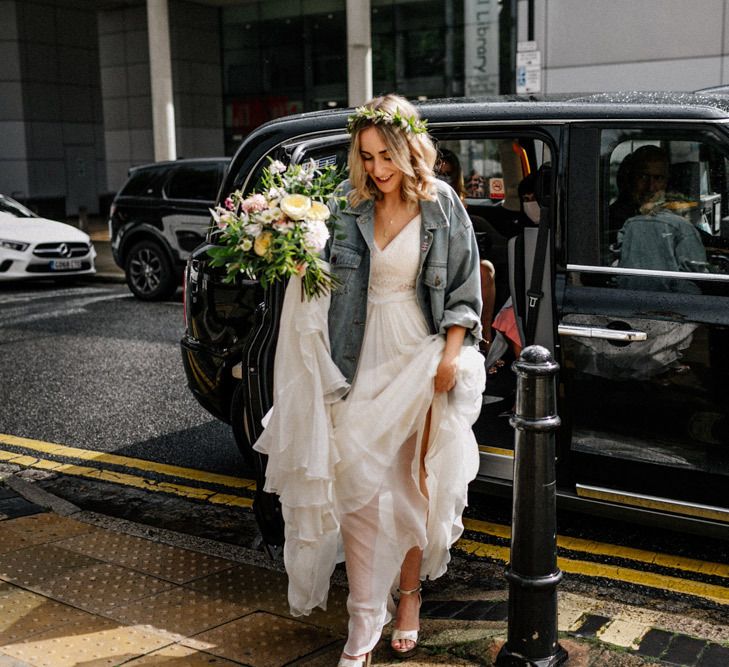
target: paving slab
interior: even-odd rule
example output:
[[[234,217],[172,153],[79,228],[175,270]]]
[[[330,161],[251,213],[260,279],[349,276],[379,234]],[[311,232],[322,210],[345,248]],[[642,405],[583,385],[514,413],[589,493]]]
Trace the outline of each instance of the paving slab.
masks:
[[[81,553],[110,563],[114,563],[155,577],[179,584],[194,580],[218,571],[229,569],[234,565],[229,561],[199,553],[190,550],[157,543],[134,536],[97,531],[59,541],[57,545],[75,552]]]
[[[78,608],[97,613],[106,611],[116,606],[139,600],[171,588],[174,584],[110,563],[100,563],[87,567],[69,569],[57,576],[43,580],[36,585],[36,590],[49,597]]]
[[[176,644],[154,651],[143,657],[138,658],[125,663],[125,667],[142,667],[163,665],[167,667],[229,667],[238,666],[242,663],[232,661],[192,648]],[[333,666],[336,662],[327,663]],[[0,667],[4,667],[1,662]]]
[[[252,667],[280,667],[332,644],[339,639],[336,635],[325,629],[265,612],[255,612],[188,639],[181,641],[183,645],[200,649],[218,656],[241,662]]]
[[[145,630],[167,633],[174,642],[203,632],[255,611],[253,608],[223,599],[219,599],[193,590],[178,587],[142,599],[133,603],[115,607],[107,611],[103,615],[128,625],[143,626]]]
[[[35,544],[43,544],[86,533],[96,531],[95,527],[68,517],[64,517],[51,512],[17,518],[8,522],[8,528],[17,533],[21,534]]]
[[[64,572],[99,564],[98,560],[47,544],[42,546],[36,544],[25,548],[9,552],[0,556],[0,579],[26,587],[34,587],[40,585],[44,581],[56,578]]]
[[[97,616],[90,615],[83,620],[66,624],[57,628],[36,634],[29,638],[2,646],[2,651],[6,654],[24,661],[35,667],[94,667],[119,665],[128,660],[153,651],[169,643],[168,639],[156,634],[125,626]]]
[[[80,622],[89,616],[87,613],[70,606],[49,599],[43,596],[9,584],[1,584],[0,589],[0,646],[6,646],[52,629],[60,628],[71,623]]]
[[[219,599],[241,602],[248,606],[282,616],[290,616],[287,598],[287,580],[284,573],[249,565],[237,565],[230,569],[184,584],[188,588],[205,593]],[[323,625],[339,632],[346,632],[347,624],[346,599],[346,590],[337,586],[331,586],[326,612],[317,608],[305,620],[310,623]]]

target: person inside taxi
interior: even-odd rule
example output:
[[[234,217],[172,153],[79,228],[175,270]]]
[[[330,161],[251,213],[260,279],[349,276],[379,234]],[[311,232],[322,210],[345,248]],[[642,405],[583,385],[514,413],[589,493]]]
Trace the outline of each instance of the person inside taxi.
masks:
[[[618,233],[614,251],[619,255],[618,266],[625,268],[648,269],[663,271],[703,273],[709,271],[706,252],[697,228],[688,217],[699,204],[679,193],[656,193],[652,199],[641,206],[639,214],[628,219]],[[628,287],[666,291],[695,292],[699,290],[693,282],[669,277],[621,276],[621,284]]]
[[[492,239],[494,231],[484,218],[469,213],[476,237],[480,260],[481,290],[483,306],[481,316],[483,332],[479,346],[482,352],[487,353],[492,339],[491,325],[496,299],[495,277],[496,271],[493,263],[489,258],[492,251]],[[452,187],[466,208],[468,207],[465,201],[467,194],[461,163],[456,153],[449,149],[440,146],[434,170],[436,177]]]
[[[435,166],[435,173],[436,177],[451,186],[462,201],[466,199],[466,191],[463,173],[460,161],[454,152],[446,148],[439,148],[438,153],[438,159]]]
[[[616,180],[618,191],[617,199],[609,206],[609,227],[611,236],[621,229],[626,220],[640,213],[640,208],[651,200],[660,198],[666,189],[669,172],[669,159],[664,149],[654,145],[646,145],[638,148],[624,158],[618,169]]]

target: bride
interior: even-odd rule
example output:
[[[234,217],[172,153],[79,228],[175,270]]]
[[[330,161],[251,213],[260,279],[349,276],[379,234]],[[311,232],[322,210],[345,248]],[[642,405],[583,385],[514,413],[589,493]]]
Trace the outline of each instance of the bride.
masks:
[[[350,116],[349,180],[341,185],[348,206],[338,215],[337,230],[326,255],[339,284],[330,296],[303,302],[294,278],[287,288],[276,355],[274,405],[256,449],[269,455],[266,490],[279,493],[286,524],[285,564],[289,578],[289,601],[293,615],[307,614],[316,606],[325,607],[331,573],[343,555],[349,584],[348,637],[339,667],[366,666],[387,622],[395,618],[390,647],[398,658],[414,654],[418,640],[421,580],[443,575],[449,558],[449,548],[460,535],[468,485],[478,470],[478,450],[470,427],[479,414],[485,379],[482,358],[476,348],[481,336],[479,258],[471,223],[455,191],[434,177],[435,148],[416,109],[402,97],[389,95],[373,99]],[[391,593],[399,593],[397,607]]]

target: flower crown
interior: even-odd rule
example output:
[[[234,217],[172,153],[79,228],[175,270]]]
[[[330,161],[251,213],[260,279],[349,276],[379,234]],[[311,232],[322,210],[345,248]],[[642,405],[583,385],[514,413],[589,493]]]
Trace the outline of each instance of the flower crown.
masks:
[[[420,134],[427,132],[427,121],[420,119],[416,115],[408,116],[403,116],[398,108],[393,113],[380,109],[373,109],[364,105],[355,109],[355,113],[348,117],[347,129],[350,134],[368,125],[386,124],[398,127],[407,133]]]

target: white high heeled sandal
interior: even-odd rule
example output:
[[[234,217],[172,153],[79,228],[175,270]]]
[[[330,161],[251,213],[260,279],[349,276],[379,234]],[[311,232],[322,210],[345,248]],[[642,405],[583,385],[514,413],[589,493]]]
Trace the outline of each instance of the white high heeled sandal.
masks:
[[[401,658],[408,658],[415,654],[418,644],[418,640],[419,630],[402,630],[394,628],[392,634],[390,646],[391,650],[396,657]],[[418,594],[419,604],[422,604],[422,598],[421,594],[422,586],[420,586],[410,590],[396,589],[400,596]],[[412,641],[414,644],[412,648],[404,650],[395,648],[392,644],[393,641]]]

